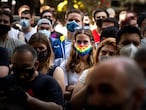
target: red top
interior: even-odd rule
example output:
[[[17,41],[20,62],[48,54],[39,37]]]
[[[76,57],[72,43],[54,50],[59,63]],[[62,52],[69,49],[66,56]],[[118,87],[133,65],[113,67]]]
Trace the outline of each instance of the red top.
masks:
[[[101,42],[100,41],[100,36],[98,32],[97,32],[95,28],[92,32],[93,38],[94,36],[94,41],[97,43]]]

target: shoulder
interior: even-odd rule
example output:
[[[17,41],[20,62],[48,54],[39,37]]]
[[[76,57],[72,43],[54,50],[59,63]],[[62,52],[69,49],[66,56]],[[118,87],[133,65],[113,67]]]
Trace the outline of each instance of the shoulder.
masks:
[[[22,41],[17,39],[11,38],[9,38],[9,42],[13,42],[14,44],[19,45],[25,44],[26,43]]]
[[[57,66],[56,65],[52,65],[49,69],[47,75],[52,76],[53,76],[55,70]]]
[[[67,59],[63,61],[60,65],[61,68],[64,69],[66,64],[67,64]]]
[[[56,66],[55,71],[62,71],[62,68],[60,66]]]
[[[19,30],[12,27],[10,30],[10,32],[12,32],[16,34],[18,34],[20,31]]]
[[[49,84],[50,87],[50,84],[55,84],[55,86],[57,82],[56,81],[52,76],[46,75],[40,73],[37,77],[36,79],[40,82]]]
[[[57,66],[54,71],[53,76],[57,75],[61,76],[64,75],[64,72],[62,68],[58,66]]]
[[[89,69],[85,69],[87,70],[84,70],[80,76],[78,81],[84,84],[89,71]]]

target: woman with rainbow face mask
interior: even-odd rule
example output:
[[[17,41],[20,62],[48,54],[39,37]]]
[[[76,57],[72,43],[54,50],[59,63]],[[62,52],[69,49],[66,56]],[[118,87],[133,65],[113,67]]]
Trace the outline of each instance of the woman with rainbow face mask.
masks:
[[[111,37],[110,37],[108,38],[107,38],[102,41],[98,44],[94,58],[94,63],[95,65],[93,66],[96,66],[100,63],[109,59],[115,56],[118,56],[118,47],[116,43],[116,39]],[[73,92],[72,97],[76,95],[81,89],[82,87],[83,89],[85,82],[86,84],[86,79],[88,76],[89,71],[93,69],[91,68],[84,70],[80,77],[79,78],[79,79],[75,87]]]
[[[65,99],[70,99],[72,92],[74,88],[74,86],[77,82],[79,77],[84,70],[89,68],[93,66],[94,60],[93,62],[93,58],[95,51],[95,47],[92,34],[90,29],[86,27],[78,27],[77,29],[76,27],[72,40],[72,45],[70,53],[70,56],[63,62],[62,62],[60,66],[63,68],[65,75],[66,90]]]

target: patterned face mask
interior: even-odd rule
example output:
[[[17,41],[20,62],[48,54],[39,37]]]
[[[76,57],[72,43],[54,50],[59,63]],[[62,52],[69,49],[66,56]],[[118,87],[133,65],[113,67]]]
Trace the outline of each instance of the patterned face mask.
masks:
[[[43,62],[47,60],[48,58],[48,50],[44,50],[46,51],[37,51],[37,57],[39,62]]]
[[[75,45],[76,51],[80,54],[78,55],[83,56],[87,55],[91,52],[92,48],[92,46],[91,45],[83,46],[79,45]]]

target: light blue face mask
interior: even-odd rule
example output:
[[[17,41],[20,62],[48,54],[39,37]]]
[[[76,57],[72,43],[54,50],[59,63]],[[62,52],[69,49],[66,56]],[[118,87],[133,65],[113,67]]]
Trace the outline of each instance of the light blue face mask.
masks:
[[[30,20],[25,19],[21,19],[20,22],[20,26],[21,24],[22,28],[28,28],[30,26],[29,21]]]
[[[72,22],[68,22],[66,25],[68,31],[73,32],[74,32],[77,27],[79,27],[79,24],[74,21],[70,21]]]
[[[38,32],[42,33],[48,38],[50,38],[51,33],[52,32],[45,29],[43,30],[38,30]]]

